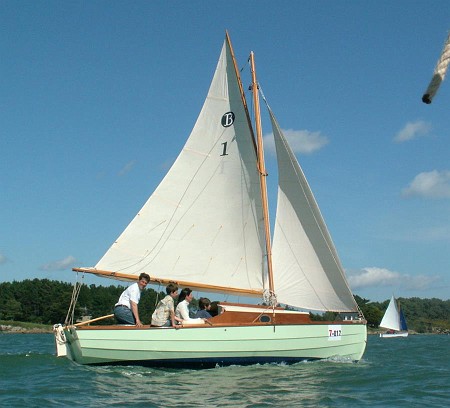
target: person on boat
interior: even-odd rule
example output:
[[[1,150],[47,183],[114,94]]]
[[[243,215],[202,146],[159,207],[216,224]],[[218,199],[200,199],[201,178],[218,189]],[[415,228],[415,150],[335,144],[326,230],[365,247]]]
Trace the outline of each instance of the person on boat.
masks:
[[[190,324],[204,324],[206,319],[200,318],[191,318],[189,315],[189,303],[194,299],[192,291],[190,288],[184,288],[181,292],[178,298],[179,302],[176,308],[175,315],[179,320],[180,318],[182,325],[183,323]]]
[[[213,317],[212,316],[209,312],[211,308],[211,302],[208,298],[202,297],[201,297],[198,302],[199,308],[195,316],[195,318],[204,318],[208,319]]]
[[[152,326],[163,327],[176,327],[176,321],[181,322],[182,319],[178,319],[175,315],[175,310],[174,301],[178,296],[178,286],[173,283],[169,283],[166,288],[166,295],[163,299],[159,301],[157,307],[152,315],[151,324]]]
[[[219,313],[219,302],[217,301],[213,301],[212,303],[211,301],[210,309],[209,307],[208,313],[213,317],[217,316]]]
[[[138,326],[142,326],[143,325],[139,317],[138,305],[142,292],[150,281],[150,276],[145,273],[140,273],[138,282],[131,285],[125,290],[124,290],[114,308],[114,314],[118,322],[122,324],[130,324]]]

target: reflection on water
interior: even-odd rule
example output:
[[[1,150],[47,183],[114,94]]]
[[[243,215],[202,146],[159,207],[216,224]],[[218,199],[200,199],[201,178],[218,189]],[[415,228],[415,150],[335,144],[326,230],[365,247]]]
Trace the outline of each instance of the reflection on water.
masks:
[[[144,402],[148,406],[178,406],[215,407],[236,406],[240,407],[261,406],[295,406],[297,403],[302,406],[318,406],[323,399],[324,388],[336,370],[341,371],[344,365],[348,365],[350,370],[365,370],[365,363],[351,364],[332,362],[313,362],[290,365],[276,364],[264,365],[219,367],[214,369],[202,370],[151,369],[140,367],[83,367],[93,375],[97,396],[101,395],[104,403],[111,406],[126,397],[127,404],[138,405]]]

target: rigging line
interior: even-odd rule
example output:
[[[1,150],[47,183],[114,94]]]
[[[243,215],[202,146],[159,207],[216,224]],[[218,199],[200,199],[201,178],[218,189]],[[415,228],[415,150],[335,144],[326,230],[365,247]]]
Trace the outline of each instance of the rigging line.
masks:
[[[81,290],[82,284],[83,283],[78,281],[79,277],[79,275],[77,272],[77,281],[75,282],[72,294],[71,302],[66,316],[65,322],[66,326],[68,323],[73,324],[74,318],[75,307]],[[84,272],[81,276],[81,280],[85,279],[84,278]]]

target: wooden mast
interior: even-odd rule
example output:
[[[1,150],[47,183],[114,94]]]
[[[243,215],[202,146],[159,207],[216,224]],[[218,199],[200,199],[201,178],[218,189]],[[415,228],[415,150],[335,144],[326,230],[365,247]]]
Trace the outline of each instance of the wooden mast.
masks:
[[[262,132],[260,109],[259,100],[258,87],[256,77],[256,72],[253,52],[252,51],[250,57],[252,77],[252,87],[256,128],[256,143],[251,120],[244,93],[242,83],[228,31],[226,31],[226,38],[230,51],[239,85],[241,96],[255,147],[255,151],[257,155],[257,162],[260,179],[261,194],[263,209],[263,215],[264,221],[268,271],[269,289],[272,295],[274,292],[272,265],[271,238],[269,218],[267,192],[266,178],[267,174],[265,168],[264,153],[263,149]]]
[[[256,75],[256,71],[254,53],[250,52],[250,62],[252,78],[252,89],[254,105],[255,121],[257,141],[257,147],[258,165],[259,169],[261,190],[266,242],[267,261],[269,284],[269,288],[271,295],[274,294],[274,290],[272,262],[271,241],[268,206],[267,189],[266,179],[267,175],[265,168],[265,164],[263,147],[262,132],[261,118],[259,100],[258,85]]]
[[[246,99],[239,71],[234,52],[228,32],[226,30],[226,40],[230,51],[236,76],[238,80],[238,85],[240,90],[241,98],[244,108],[246,115],[247,120],[252,137],[253,144],[255,151],[255,155],[257,152],[257,147],[251,119]]]
[[[274,292],[274,288],[272,268],[271,237],[270,230],[267,193],[266,176],[263,147],[261,119],[258,92],[258,87],[256,79],[255,65],[253,51],[250,56],[252,77],[252,86],[256,127],[256,142],[243,88],[230,39],[227,31],[226,38],[230,51],[241,94],[242,100],[251,132],[257,158],[257,164],[259,173],[261,193],[266,246],[269,290],[272,296]],[[165,285],[169,283],[176,283],[180,286],[187,287],[197,290],[202,290],[210,292],[229,293],[239,296],[262,296],[264,292],[260,289],[244,289],[215,285],[210,285],[170,279],[158,278],[150,276],[150,283],[155,284]],[[90,273],[99,276],[108,277],[125,281],[136,281],[139,276],[119,272],[100,270],[93,268],[71,268],[75,272]]]

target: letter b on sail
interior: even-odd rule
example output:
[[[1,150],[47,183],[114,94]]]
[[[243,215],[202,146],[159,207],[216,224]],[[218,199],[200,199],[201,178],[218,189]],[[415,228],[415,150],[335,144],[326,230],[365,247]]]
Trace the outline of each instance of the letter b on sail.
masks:
[[[226,112],[222,117],[221,123],[223,127],[230,127],[234,122],[235,116],[233,112]]]

